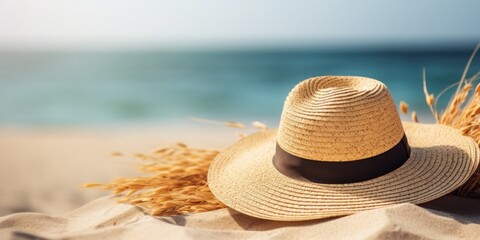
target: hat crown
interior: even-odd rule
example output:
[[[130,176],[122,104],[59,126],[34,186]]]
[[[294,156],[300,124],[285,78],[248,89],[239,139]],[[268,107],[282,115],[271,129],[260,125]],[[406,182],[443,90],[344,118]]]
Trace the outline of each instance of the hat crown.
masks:
[[[405,134],[394,102],[386,86],[377,80],[363,77],[341,76],[312,77],[296,85],[286,98],[280,122],[277,138],[278,145],[287,152],[298,157],[312,160],[327,161],[355,161],[378,155],[390,149],[398,143]]]

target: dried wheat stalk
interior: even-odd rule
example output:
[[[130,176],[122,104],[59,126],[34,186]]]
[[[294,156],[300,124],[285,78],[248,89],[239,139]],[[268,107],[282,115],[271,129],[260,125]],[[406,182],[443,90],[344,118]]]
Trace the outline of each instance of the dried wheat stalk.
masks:
[[[426,78],[425,69],[423,72],[423,82],[426,101],[436,121],[436,123],[446,125],[460,130],[462,134],[472,137],[480,145],[480,85],[475,86],[475,92],[469,97],[470,91],[472,90],[474,82],[480,79],[480,71],[468,78],[466,77],[470,66],[476,53],[480,49],[480,44],[478,44],[469,59],[459,82],[451,85],[439,93],[436,100],[433,94],[429,94],[426,85]],[[474,197],[480,198],[480,167],[468,181],[454,192],[456,195]],[[438,99],[448,90],[456,86],[458,87],[444,110],[439,114],[437,107]],[[401,103],[400,107],[403,111]]]
[[[190,147],[184,143],[178,143],[172,146],[161,147],[154,150],[148,154],[135,154],[135,157],[141,160],[148,161],[140,166],[140,171],[153,175],[144,177],[121,178],[114,180],[110,183],[87,183],[82,186],[89,188],[98,188],[111,191],[120,196],[118,201],[122,203],[126,203],[142,207],[150,214],[154,216],[167,216],[209,211],[226,207],[226,206],[216,199],[208,187],[207,182],[207,175],[210,164],[220,151],[216,150]],[[194,120],[215,124],[221,124],[229,127],[236,128],[244,127],[243,124],[235,122],[221,122],[197,118]],[[251,123],[253,127],[263,130],[267,129],[266,125],[260,122],[256,121]],[[112,156],[117,156],[122,155],[117,152]]]
[[[210,191],[207,185],[207,174],[208,168],[212,160],[219,152],[218,150],[212,150],[197,148],[192,148],[183,143],[178,143],[172,146],[159,148],[148,154],[143,154],[137,155],[137,158],[149,161],[140,166],[140,171],[153,175],[146,177],[120,178],[106,184],[96,183],[85,184],[84,187],[94,187],[112,191],[116,194],[120,194],[119,202],[140,206],[147,210],[149,214],[156,216],[161,216],[183,214],[188,213],[209,211],[225,207],[221,202],[216,199]]]
[[[402,101],[401,100],[399,107],[402,112],[402,113],[407,114],[408,114],[408,104],[406,102]]]

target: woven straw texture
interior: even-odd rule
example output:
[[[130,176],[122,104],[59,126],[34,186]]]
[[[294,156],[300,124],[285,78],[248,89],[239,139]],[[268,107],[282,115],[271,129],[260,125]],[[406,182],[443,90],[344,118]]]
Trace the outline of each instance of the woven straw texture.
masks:
[[[395,104],[386,86],[377,80],[361,77],[340,77],[328,76],[308,79],[297,85],[290,93],[285,102],[279,127],[278,144],[286,151],[296,156],[312,160],[333,161],[348,161],[367,158],[383,153],[399,142],[404,133]]]
[[[404,202],[423,203],[447,194],[462,185],[473,174],[479,163],[479,149],[473,139],[461,135],[458,130],[446,126],[433,124],[402,123],[388,91],[382,83],[371,79],[352,77],[328,77],[308,79],[294,88],[286,100],[279,130],[270,130],[254,134],[242,139],[219,154],[213,161],[208,174],[208,183],[212,192],[221,202],[238,211],[251,216],[272,220],[293,221],[315,219],[346,215],[360,211]],[[291,153],[306,158],[321,160],[341,161],[345,159],[334,156],[341,155],[349,161],[381,153],[397,143],[405,133],[412,149],[410,159],[399,168],[387,174],[367,181],[345,184],[323,184],[293,179],[281,174],[272,163],[277,139],[281,146]],[[366,142],[361,148],[349,148],[348,138],[355,144]],[[320,145],[330,143],[335,152],[327,148],[315,149]],[[296,106],[311,104],[316,101],[309,109]],[[371,120],[371,115],[376,116],[376,121]],[[323,134],[322,130],[333,133]],[[325,98],[332,101],[320,101]],[[362,104],[369,105],[365,109]]]

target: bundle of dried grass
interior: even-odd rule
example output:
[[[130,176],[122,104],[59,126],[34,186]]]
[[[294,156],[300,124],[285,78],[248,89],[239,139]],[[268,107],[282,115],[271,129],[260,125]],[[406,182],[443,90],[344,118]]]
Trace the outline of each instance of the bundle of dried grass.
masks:
[[[148,154],[136,154],[135,157],[146,162],[141,164],[140,171],[152,175],[144,177],[121,178],[114,180],[110,183],[87,183],[82,186],[89,188],[98,188],[111,191],[119,196],[118,201],[122,203],[126,203],[142,207],[151,215],[156,216],[167,216],[209,211],[226,207],[222,203],[215,198],[208,187],[207,182],[207,175],[210,164],[219,152],[219,150],[188,147],[185,143],[178,143],[172,146],[161,147],[154,150]],[[234,128],[245,128],[243,124],[235,122],[220,122],[196,118],[195,120],[207,123],[219,124]],[[251,124],[256,129],[264,130],[267,129],[266,125],[260,122],[256,121]],[[119,153],[115,153],[114,156],[119,156]]]
[[[439,93],[437,97],[427,91],[426,76],[425,69],[423,72],[423,77],[424,93],[426,98],[426,102],[430,109],[435,119],[436,123],[453,127],[459,129],[461,133],[472,138],[480,145],[480,85],[475,86],[475,92],[469,98],[469,95],[473,87],[474,82],[480,79],[480,71],[467,78],[468,71],[475,56],[480,47],[480,43],[475,49],[469,59],[459,82],[451,85]],[[472,197],[480,198],[480,167],[468,181],[454,192],[456,195]],[[457,86],[457,88],[445,109],[439,112],[437,108],[438,101],[440,97],[455,86]],[[403,113],[407,114],[408,106],[403,100],[399,105]],[[412,120],[418,122],[416,113],[412,111]]]
[[[120,178],[106,184],[96,183],[85,184],[84,187],[96,187],[106,190],[110,190],[121,196],[117,201],[143,207],[150,215],[159,216],[173,215],[214,210],[225,206],[216,199],[210,191],[207,185],[207,174],[208,168],[212,160],[219,152],[218,150],[212,150],[197,148],[192,148],[183,143],[178,143],[172,146],[159,148],[148,154],[137,154],[136,157],[148,162],[140,166],[140,171],[153,175],[146,177]]]

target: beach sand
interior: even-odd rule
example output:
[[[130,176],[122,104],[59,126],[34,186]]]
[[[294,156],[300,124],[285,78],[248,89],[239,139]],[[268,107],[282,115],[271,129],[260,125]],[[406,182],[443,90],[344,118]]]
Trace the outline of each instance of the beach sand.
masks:
[[[136,153],[146,153],[158,146],[179,141],[202,147],[220,148],[234,142],[236,129],[200,125],[180,128],[170,127],[117,129],[28,129],[8,128],[0,129],[0,217],[0,239],[266,239],[270,238],[279,239],[477,239],[480,234],[480,201],[452,196],[446,196],[423,205],[401,204],[386,208],[371,210],[344,217],[304,222],[279,222],[256,219],[228,209],[182,216],[156,218],[147,215],[137,207],[116,203],[109,193],[80,187],[82,183],[96,181],[107,181],[114,178],[140,175],[135,169],[137,162],[132,155]],[[114,152],[121,152],[121,156],[110,156]]]
[[[480,201],[448,196],[421,206],[406,203],[380,209],[371,210],[344,217],[304,222],[279,222],[256,219],[239,213],[229,209],[224,209],[208,212],[182,216],[166,217],[153,217],[146,215],[138,208],[123,204],[118,204],[110,197],[100,198],[86,205],[67,214],[55,216],[38,213],[18,213],[0,218],[0,239],[7,239],[189,239],[346,239],[477,239],[480,234]]]

